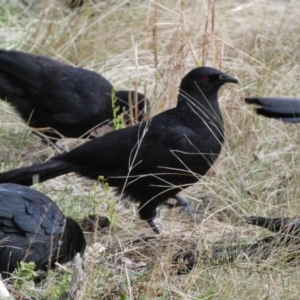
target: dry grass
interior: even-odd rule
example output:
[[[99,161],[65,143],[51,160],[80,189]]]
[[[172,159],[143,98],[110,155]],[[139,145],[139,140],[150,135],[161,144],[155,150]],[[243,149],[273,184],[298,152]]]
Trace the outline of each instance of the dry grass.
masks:
[[[300,215],[299,160],[299,127],[257,117],[243,102],[243,97],[258,95],[299,96],[300,20],[300,6],[297,1],[244,1],[240,0],[166,1],[105,1],[95,4],[90,0],[80,9],[71,11],[58,1],[47,1],[28,10],[3,3],[0,10],[0,48],[18,49],[47,55],[64,62],[94,70],[104,75],[118,88],[135,88],[147,94],[151,102],[151,115],[175,105],[177,87],[181,77],[198,63],[219,68],[240,79],[240,87],[227,85],[220,94],[220,103],[226,125],[226,144],[217,162],[204,178],[184,193],[190,195],[195,206],[211,206],[207,214],[198,218],[197,223],[191,223],[177,210],[160,209],[157,222],[164,235],[154,238],[146,223],[138,219],[135,207],[116,202],[112,193],[106,192],[97,184],[72,174],[35,186],[58,203],[64,213],[78,220],[93,212],[108,216],[114,220],[110,232],[88,236],[89,245],[85,262],[85,272],[88,279],[83,299],[293,299],[299,299],[299,267],[286,264],[279,264],[280,258],[274,257],[258,265],[250,262],[238,261],[233,264],[215,264],[208,258],[213,242],[224,241],[231,244],[240,239],[252,243],[267,233],[244,224],[244,218],[250,215],[295,217]],[[0,171],[42,161],[55,154],[53,149],[45,147],[27,128],[8,105],[1,102]],[[173,255],[195,248],[205,254],[195,269],[187,275],[177,276],[172,261]],[[53,290],[61,272],[57,270],[50,273],[40,290],[31,288],[20,293],[34,295],[38,299],[57,299]]]

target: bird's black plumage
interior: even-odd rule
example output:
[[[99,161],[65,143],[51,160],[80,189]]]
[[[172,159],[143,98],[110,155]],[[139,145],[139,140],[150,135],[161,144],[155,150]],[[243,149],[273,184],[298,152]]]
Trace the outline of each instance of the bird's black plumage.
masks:
[[[296,236],[300,234],[300,218],[294,218],[296,219],[288,218],[268,218],[256,216],[251,216],[246,219],[246,223],[253,225],[254,225],[268,229],[268,230],[277,233],[278,231],[281,235],[285,235]]]
[[[222,117],[218,103],[218,90],[226,82],[238,83],[236,79],[213,68],[201,67],[191,71],[181,80],[177,106],[157,115],[146,122],[120,130],[112,132],[91,141],[65,154],[56,156],[46,163],[23,168],[0,174],[0,182],[13,182],[31,186],[33,177],[37,175],[39,181],[44,181],[69,172],[75,172],[92,179],[97,179],[101,174],[111,187],[117,187],[117,192],[123,196],[128,196],[134,201],[139,202],[139,214],[143,220],[147,220],[154,231],[159,232],[153,221],[155,217],[157,206],[174,197],[179,201],[183,200],[176,194],[197,181],[200,175],[204,175],[209,169],[219,155],[224,138]]]
[[[30,126],[36,128],[50,128],[54,129],[64,136],[77,138],[82,136],[88,131],[100,124],[103,124],[113,119],[112,94],[113,87],[110,82],[100,75],[94,72],[81,68],[74,67],[54,60],[47,57],[19,51],[0,50],[0,97],[10,103]],[[143,116],[144,105],[147,101],[144,95],[130,91],[117,91],[115,95],[116,99],[115,105],[120,107],[118,114],[125,110],[128,111],[130,107],[137,108],[140,113],[137,119],[141,120]],[[50,137],[59,137],[59,135],[53,132],[45,131],[45,134]]]
[[[300,230],[300,218],[268,218],[256,216],[251,216],[246,219],[246,223],[249,224],[265,228],[272,232],[276,233],[275,235],[266,237],[252,244],[238,243],[235,245],[226,245],[214,247],[212,253],[212,259],[225,260],[231,262],[235,260],[239,256],[248,260],[253,258],[258,262],[269,258],[278,254],[286,261],[291,261],[299,256]],[[281,251],[285,248],[285,252]]]
[[[238,241],[231,245],[227,242],[223,241],[224,245],[220,244],[212,247],[211,255],[210,258],[217,261],[219,263],[233,263],[238,257],[241,260],[254,262],[258,263],[269,258],[274,257],[276,262],[280,261],[287,262],[292,261],[297,258],[299,259],[300,225],[300,218],[293,219],[289,218],[268,218],[252,216],[246,219],[246,223],[253,225],[256,225],[277,233],[276,235],[266,237],[252,244]],[[174,258],[174,263],[182,262],[177,272],[178,275],[185,274],[193,269],[201,258],[207,256],[207,249],[202,253],[197,250],[182,253]]]
[[[81,253],[84,251],[86,242],[82,231],[79,225],[71,218],[66,218],[55,203],[43,194],[28,187],[10,183],[5,184],[0,184],[0,271],[5,277],[7,272],[10,273],[15,269],[20,261],[35,262],[36,268],[45,270],[48,266],[53,267],[54,262],[64,263],[72,259],[77,252]]]
[[[296,123],[300,123],[300,99],[294,98],[287,98],[265,97],[253,97],[251,98],[245,98],[246,104],[251,104],[257,106],[256,109],[257,114],[265,116],[265,117],[279,119],[284,122]]]

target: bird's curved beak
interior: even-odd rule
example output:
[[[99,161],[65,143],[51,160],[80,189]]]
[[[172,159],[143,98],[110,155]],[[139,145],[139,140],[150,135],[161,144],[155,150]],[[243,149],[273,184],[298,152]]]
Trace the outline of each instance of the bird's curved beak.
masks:
[[[232,83],[239,84],[239,82],[237,78],[231,76],[224,73],[220,75],[219,76],[219,80],[224,83]]]

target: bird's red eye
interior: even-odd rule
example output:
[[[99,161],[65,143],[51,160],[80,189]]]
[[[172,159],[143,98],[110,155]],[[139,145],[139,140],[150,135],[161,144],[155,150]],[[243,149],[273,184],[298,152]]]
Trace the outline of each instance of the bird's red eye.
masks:
[[[207,82],[209,81],[209,77],[207,76],[203,76],[202,79],[202,81]]]

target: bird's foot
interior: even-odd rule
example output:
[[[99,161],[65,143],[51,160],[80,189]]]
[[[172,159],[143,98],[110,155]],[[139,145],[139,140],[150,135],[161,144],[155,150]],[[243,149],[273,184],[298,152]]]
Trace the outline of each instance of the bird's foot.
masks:
[[[193,207],[187,200],[186,197],[182,196],[183,195],[176,194],[174,198],[176,201],[176,203],[171,203],[167,202],[163,203],[170,208],[179,207],[184,207],[188,214],[202,214],[206,211],[202,210],[198,210]]]
[[[148,223],[151,228],[155,234],[160,234],[160,231],[155,223],[153,219],[149,219],[151,220],[147,220]]]
[[[165,202],[164,204],[170,208],[179,207],[183,207],[187,213],[189,217],[190,218],[194,221],[195,221],[194,214],[202,214],[206,212],[203,210],[197,210],[187,201],[186,197],[182,196],[183,195],[176,194],[175,197],[176,203],[172,204],[172,203]]]

